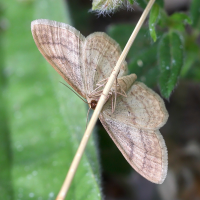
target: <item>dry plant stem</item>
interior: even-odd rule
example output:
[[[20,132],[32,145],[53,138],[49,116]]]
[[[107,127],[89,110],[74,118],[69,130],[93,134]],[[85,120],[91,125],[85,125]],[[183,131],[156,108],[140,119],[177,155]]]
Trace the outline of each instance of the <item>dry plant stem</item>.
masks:
[[[78,149],[70,167],[68,173],[61,189],[56,199],[57,200],[64,200],[71,183],[79,163],[87,143],[90,136],[103,106],[106,102],[107,96],[113,84],[113,83],[117,76],[120,69],[120,67],[126,56],[130,48],[140,29],[150,10],[155,0],[150,0],[140,19],[137,24],[123,51],[107,83],[100,98],[92,116]]]

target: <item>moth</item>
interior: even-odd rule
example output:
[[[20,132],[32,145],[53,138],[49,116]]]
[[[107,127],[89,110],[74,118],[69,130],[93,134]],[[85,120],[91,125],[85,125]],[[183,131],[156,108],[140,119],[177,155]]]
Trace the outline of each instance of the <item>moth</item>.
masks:
[[[167,150],[164,140],[158,129],[165,124],[168,118],[168,114],[163,101],[158,94],[157,94],[141,82],[136,81],[136,74],[126,75],[128,70],[125,60],[121,67],[118,75],[105,104],[100,114],[99,118],[102,124],[114,142],[130,165],[140,174],[151,182],[161,184],[164,180],[166,176],[168,167]],[[45,19],[39,19],[31,22],[31,29],[33,37],[38,48],[41,53],[45,58],[73,89],[82,97],[86,99],[90,108],[95,109],[97,103],[101,95],[103,86],[110,75],[121,53],[120,47],[114,40],[104,33],[98,32],[91,34],[86,38],[77,30],[69,25]]]

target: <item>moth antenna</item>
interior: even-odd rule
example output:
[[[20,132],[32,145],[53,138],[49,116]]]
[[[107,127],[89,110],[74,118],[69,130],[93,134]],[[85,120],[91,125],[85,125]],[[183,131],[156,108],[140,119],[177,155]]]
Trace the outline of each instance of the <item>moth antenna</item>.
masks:
[[[116,105],[117,93],[117,86],[118,82],[117,81],[117,77],[116,79],[115,82],[116,80],[115,89],[115,93],[114,106],[114,110],[113,113],[115,110]],[[118,72],[118,74],[119,74],[119,73]]]
[[[87,102],[77,93],[67,85],[59,81],[59,82],[65,86],[69,89],[75,94],[83,101],[87,104],[89,103]]]
[[[59,82],[65,86],[78,96],[81,100],[88,104],[83,98],[72,89],[67,85],[59,81]],[[89,114],[89,112],[91,108],[90,106],[87,113],[87,114],[86,129],[87,127]]]
[[[87,113],[87,115],[86,128],[87,129],[88,120],[89,114],[89,112],[91,108],[90,106]]]

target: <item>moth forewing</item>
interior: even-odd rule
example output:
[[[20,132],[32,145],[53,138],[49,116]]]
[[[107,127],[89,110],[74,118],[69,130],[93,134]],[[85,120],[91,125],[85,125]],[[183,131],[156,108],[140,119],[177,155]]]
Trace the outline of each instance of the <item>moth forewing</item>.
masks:
[[[85,38],[79,31],[67,24],[57,22],[45,19],[39,19],[31,22],[31,29],[34,40],[38,48],[44,57],[74,90],[83,97],[85,98],[86,96],[85,92],[84,79],[83,75],[84,71],[82,63],[82,51]]]

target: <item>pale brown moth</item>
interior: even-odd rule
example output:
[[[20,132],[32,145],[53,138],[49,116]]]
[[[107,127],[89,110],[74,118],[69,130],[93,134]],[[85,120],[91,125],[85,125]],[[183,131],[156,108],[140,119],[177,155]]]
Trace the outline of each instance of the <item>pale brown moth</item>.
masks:
[[[104,127],[123,155],[133,168],[145,178],[152,182],[161,184],[164,180],[166,176],[168,167],[167,152],[166,146],[163,138],[158,129],[165,124],[168,118],[168,114],[163,101],[156,93],[142,83],[135,80],[137,75],[133,74],[125,76],[127,72],[127,66],[125,61],[122,65],[116,81],[109,94],[108,99],[101,112],[99,118]],[[102,92],[102,89],[107,79],[110,75],[121,53],[119,45],[105,33],[94,33],[85,38],[79,31],[69,25],[44,19],[40,19],[32,22],[31,27],[33,37],[38,48],[44,57],[74,90],[80,95],[87,100],[90,108],[95,109],[97,103]]]

